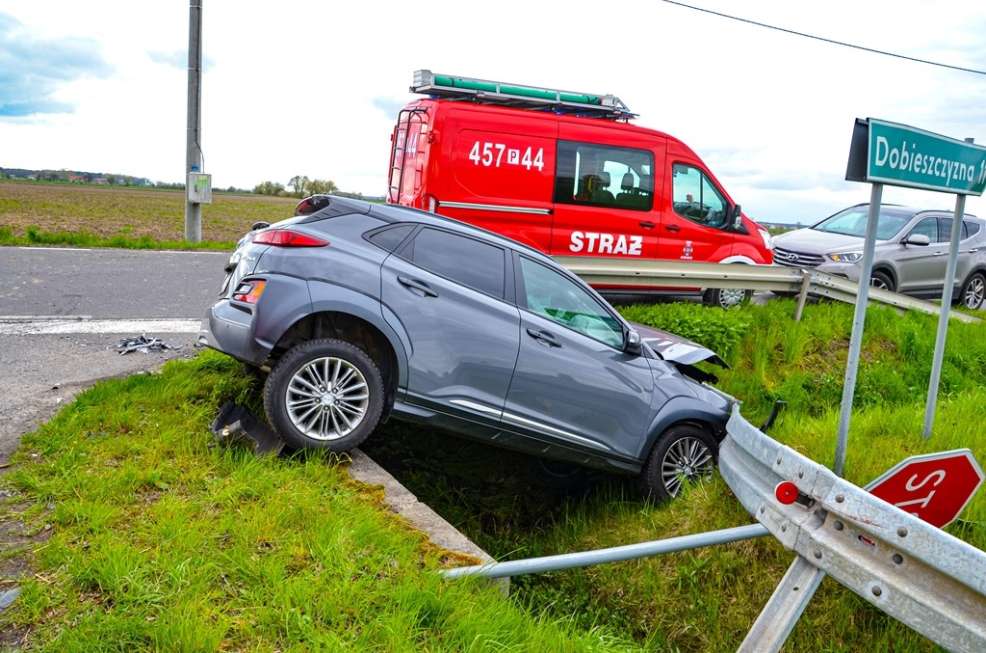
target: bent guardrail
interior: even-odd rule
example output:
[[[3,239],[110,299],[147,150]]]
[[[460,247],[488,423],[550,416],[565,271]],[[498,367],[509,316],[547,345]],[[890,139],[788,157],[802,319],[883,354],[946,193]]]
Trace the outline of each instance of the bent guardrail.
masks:
[[[781,617],[785,610],[795,621],[811,595],[805,584],[816,584],[822,577],[803,563],[829,575],[883,611],[949,650],[975,652],[986,650],[986,553],[886,502],[756,429],[734,408],[719,455],[720,472],[743,506],[783,544],[803,560],[789,570],[777,592],[788,585],[788,591],[798,589],[802,594],[777,603],[772,596],[770,618],[760,619],[740,650],[778,650],[794,622]],[[775,498],[775,488],[781,482],[797,485],[799,500],[786,506]],[[764,628],[773,621],[777,629]]]
[[[808,294],[854,304],[858,293],[859,285],[855,282],[815,270],[769,265],[729,265],[669,260],[647,260],[619,258],[561,256],[554,259],[590,284],[632,287],[698,288],[724,288],[799,293],[799,310]],[[912,310],[935,315],[940,314],[939,306],[935,303],[871,287],[869,291],[869,299],[903,310]],[[951,317],[964,322],[977,322],[979,318],[963,313],[951,312]]]

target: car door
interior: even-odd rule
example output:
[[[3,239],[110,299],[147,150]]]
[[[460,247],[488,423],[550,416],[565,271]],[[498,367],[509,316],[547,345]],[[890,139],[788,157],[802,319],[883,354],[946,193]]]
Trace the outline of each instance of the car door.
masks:
[[[625,353],[622,349],[624,336],[622,323],[579,282],[535,260],[518,254],[516,264],[518,304],[521,308],[520,351],[503,414],[503,422],[537,438],[597,454],[610,452],[627,456],[637,452],[652,415],[653,374],[646,358]]]
[[[895,257],[898,274],[898,292],[917,294],[931,294],[942,289],[947,260],[948,242],[940,242],[938,216],[925,216],[912,226],[901,241],[900,249]],[[906,244],[907,238],[918,234],[927,236],[930,242],[927,246]]]
[[[728,229],[730,204],[725,195],[712,180],[705,170],[696,163],[687,161],[674,161],[670,167],[670,181],[671,191],[665,200],[669,204],[662,207],[662,215],[660,237],[660,257],[667,259],[690,260],[702,262],[719,262],[731,254],[736,235]]]
[[[663,141],[643,141],[617,146],[606,143],[610,130],[605,128],[562,124],[559,128],[555,173],[554,216],[550,254],[558,256],[600,256],[656,259],[658,251],[658,214],[654,211],[656,166],[663,163]]]
[[[409,339],[407,401],[453,414],[467,413],[497,420],[504,402],[519,348],[519,311],[513,304],[513,270],[508,265],[507,250],[487,242],[462,234],[426,226],[386,260],[382,267],[381,294],[385,318]]]
[[[959,293],[959,288],[971,271],[976,248],[971,245],[969,228],[970,224],[969,220],[964,220],[961,227],[960,239],[956,264],[956,273],[953,282],[955,286],[954,291]],[[954,217],[942,216],[939,219],[939,237],[945,245],[944,249],[945,267],[945,273],[947,273],[947,261],[951,240],[951,231]]]

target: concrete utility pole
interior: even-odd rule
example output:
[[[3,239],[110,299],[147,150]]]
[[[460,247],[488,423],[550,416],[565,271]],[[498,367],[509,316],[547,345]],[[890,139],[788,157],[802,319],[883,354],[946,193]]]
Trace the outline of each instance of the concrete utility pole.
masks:
[[[202,0],[190,0],[189,14],[188,77],[187,100],[186,183],[190,180],[187,173],[202,172],[203,162],[200,142],[201,130],[201,70],[202,58],[201,45],[202,25],[201,21],[202,9]],[[191,201],[186,186],[185,231],[185,240],[198,243],[202,238],[202,208],[200,203]]]

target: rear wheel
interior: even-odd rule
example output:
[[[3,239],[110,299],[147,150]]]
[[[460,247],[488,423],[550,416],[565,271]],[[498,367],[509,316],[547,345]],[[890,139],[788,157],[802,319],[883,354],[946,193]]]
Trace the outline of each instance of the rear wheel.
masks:
[[[716,306],[727,309],[749,303],[753,295],[753,290],[733,289],[709,289],[704,292],[703,297],[703,303],[709,306]]]
[[[641,489],[645,496],[656,501],[665,501],[676,497],[687,484],[694,483],[711,475],[716,466],[718,445],[712,435],[699,427],[688,425],[678,425],[670,428],[662,435],[655,445],[642,471],[640,478]]]
[[[965,308],[976,310],[981,309],[986,298],[986,275],[980,272],[976,272],[968,278],[962,288],[960,301]]]
[[[872,287],[893,292],[895,291],[895,285],[890,275],[883,271],[880,270],[872,272],[870,284]]]
[[[268,376],[264,390],[264,406],[270,423],[287,444],[296,448],[321,448],[339,452],[354,448],[363,442],[376,427],[380,419],[384,403],[384,388],[381,373],[372,359],[361,349],[345,341],[334,339],[318,339],[299,344],[287,352]]]

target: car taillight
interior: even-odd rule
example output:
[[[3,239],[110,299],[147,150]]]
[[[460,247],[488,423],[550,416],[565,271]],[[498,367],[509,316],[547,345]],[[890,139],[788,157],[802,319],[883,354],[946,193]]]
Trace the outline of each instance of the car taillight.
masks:
[[[268,244],[273,246],[286,247],[320,247],[329,245],[328,241],[302,233],[286,229],[268,229],[255,234],[252,239],[254,243]]]
[[[233,293],[231,299],[250,304],[256,304],[263,293],[266,286],[266,281],[262,280],[251,280],[241,282]]]

